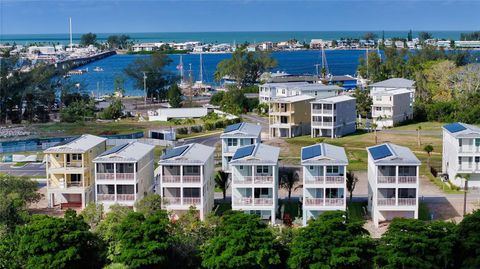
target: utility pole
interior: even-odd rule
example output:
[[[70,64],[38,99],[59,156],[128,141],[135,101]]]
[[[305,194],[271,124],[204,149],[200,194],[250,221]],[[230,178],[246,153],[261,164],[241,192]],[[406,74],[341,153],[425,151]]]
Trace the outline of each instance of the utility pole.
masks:
[[[144,88],[144,105],[146,109],[147,97],[146,81],[147,78],[146,73],[146,72],[143,72]]]

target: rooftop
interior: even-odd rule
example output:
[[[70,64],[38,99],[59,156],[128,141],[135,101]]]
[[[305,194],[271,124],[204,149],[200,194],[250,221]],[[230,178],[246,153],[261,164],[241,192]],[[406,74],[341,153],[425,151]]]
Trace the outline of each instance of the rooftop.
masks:
[[[382,91],[372,92],[371,94],[374,96],[390,96],[402,94],[411,94],[412,92],[411,90],[403,89],[394,89],[396,90]]]
[[[95,162],[135,162],[140,160],[151,151],[154,150],[155,146],[146,144],[139,142],[131,142],[129,143],[123,144],[113,147],[101,154],[92,161]]]
[[[348,95],[338,95],[340,96],[336,96],[320,99],[310,102],[313,103],[336,103],[353,100],[355,100],[357,99]]]
[[[107,140],[106,138],[96,136],[88,134],[84,134],[84,135],[67,140],[55,146],[49,148],[44,151],[46,153],[83,153],[94,147]]]
[[[468,124],[456,122],[457,123],[452,123],[444,125],[442,128],[448,132],[453,136],[458,138],[463,137],[467,138],[468,137],[479,137],[480,135],[480,128],[476,126]]]
[[[269,87],[293,89],[298,89],[302,91],[326,90],[343,90],[343,88],[336,85],[326,85],[318,83],[296,82],[285,82],[283,83],[267,83],[260,86],[263,87]]]
[[[294,95],[296,96],[292,96],[286,97],[273,99],[271,102],[274,103],[292,103],[304,101],[313,100],[316,98],[308,95]]]
[[[230,163],[233,165],[238,164],[251,164],[251,163],[276,165],[278,163],[278,159],[280,151],[279,147],[275,147],[259,143],[257,144],[250,145],[238,148],[234,154]]]
[[[421,163],[415,155],[409,148],[390,143],[386,143],[370,147],[367,147],[368,154],[373,160],[376,165],[420,165]]]
[[[191,143],[193,144],[188,144],[180,146],[167,150],[161,157],[159,163],[160,165],[171,164],[191,163],[198,164],[204,164],[211,156],[214,152],[215,148],[196,143]]]
[[[236,137],[240,136],[245,137],[257,137],[260,135],[262,127],[259,125],[254,124],[250,123],[242,122],[243,123],[239,123],[227,126],[224,130],[223,135],[222,133],[221,138]]]
[[[393,78],[375,83],[369,85],[369,87],[376,87],[395,88],[413,88],[415,83],[415,81],[402,78]]]
[[[347,156],[343,147],[336,146],[324,143],[317,144],[305,147],[302,147],[301,152],[301,162],[303,165],[314,164],[329,164],[344,165],[348,165],[348,160]]]

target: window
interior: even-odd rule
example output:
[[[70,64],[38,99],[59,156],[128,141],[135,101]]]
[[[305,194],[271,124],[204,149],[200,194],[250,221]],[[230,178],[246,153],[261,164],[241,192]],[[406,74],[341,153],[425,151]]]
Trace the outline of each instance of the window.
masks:
[[[244,168],[243,164],[242,166],[241,164],[239,167],[240,170],[243,170]]]
[[[118,163],[117,166],[117,173],[134,173],[134,164],[132,163]]]
[[[80,174],[71,174],[71,182],[81,182],[82,175]]]
[[[97,185],[97,193],[100,194],[114,194],[114,185]]]
[[[256,167],[257,171],[257,174],[268,174],[269,171],[268,166],[258,166]]]
[[[238,140],[235,138],[228,138],[227,141],[227,145],[230,146],[237,146],[238,144]]]
[[[377,101],[382,101],[382,96],[376,96],[375,99]]]
[[[338,166],[327,166],[327,174],[338,174],[339,170]]]
[[[184,166],[184,175],[196,175],[200,174],[200,167],[198,166]]]
[[[480,139],[475,139],[475,146],[478,147],[480,146]]]
[[[462,165],[462,157],[458,157],[458,165]]]
[[[72,160],[75,161],[81,161],[82,159],[82,155],[80,154],[72,154]]]
[[[462,147],[462,139],[460,139],[458,140],[459,146],[460,147]]]
[[[480,161],[480,157],[476,156],[475,159],[475,163],[479,163]]]
[[[378,111],[382,111],[382,107],[375,107],[375,110]]]
[[[314,166],[309,166],[309,170],[314,170]]]
[[[134,185],[117,185],[117,194],[134,194]]]

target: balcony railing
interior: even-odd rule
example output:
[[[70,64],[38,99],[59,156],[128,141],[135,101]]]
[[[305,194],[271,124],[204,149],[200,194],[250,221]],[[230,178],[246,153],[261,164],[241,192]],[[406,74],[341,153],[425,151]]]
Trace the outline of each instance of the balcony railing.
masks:
[[[201,202],[201,198],[199,197],[184,197],[183,200],[183,204],[186,205],[199,205]]]
[[[268,184],[273,183],[273,176],[255,176],[254,178],[254,182],[260,184]]]
[[[394,198],[378,198],[377,201],[377,205],[380,206],[395,206],[396,204],[396,199]]]
[[[254,205],[273,205],[273,198],[254,198]]]
[[[396,182],[396,176],[378,176],[377,179],[377,181],[379,184],[384,183],[391,184],[395,184]]]
[[[114,201],[115,199],[115,194],[97,194],[97,200],[100,201]]]
[[[99,180],[113,180],[114,178],[114,173],[97,173],[96,175],[96,179]]]
[[[304,198],[304,201],[305,205],[324,205],[324,199],[322,198]]]
[[[305,182],[308,184],[323,184],[324,182],[324,176],[307,176]]]
[[[344,198],[325,198],[325,206],[343,206],[344,204]]]
[[[117,200],[120,201],[134,201],[135,199],[135,194],[117,194]]]
[[[177,205],[181,204],[181,197],[163,197],[163,199],[167,205]]]
[[[186,183],[199,183],[201,180],[201,176],[199,175],[184,175],[183,178],[183,182]]]
[[[76,182],[67,182],[67,187],[80,187],[82,186],[82,182],[80,181]]]
[[[253,177],[251,176],[243,176],[242,179],[240,179],[235,176],[234,175],[233,182],[235,184],[251,184],[253,181]]]
[[[234,201],[234,205],[252,205],[252,203],[253,199],[250,197],[244,197],[240,198],[235,198]]]
[[[344,204],[344,198],[304,198],[304,201],[305,205],[324,206],[343,206]]]
[[[415,176],[399,176],[398,179],[398,183],[401,184],[413,184],[417,183],[417,177]]]
[[[134,180],[135,178],[135,174],[133,173],[117,173],[116,175],[116,179],[119,180]]]
[[[82,167],[82,162],[80,161],[78,162],[68,162],[66,163],[66,167],[71,167],[78,168]]]
[[[322,121],[324,122],[318,121],[312,121],[311,124],[313,126],[320,126],[329,127],[333,126],[333,122],[328,122]]]
[[[162,180],[163,183],[180,183],[181,181],[181,177],[178,175],[163,175]]]
[[[398,198],[398,205],[401,206],[415,206],[416,204],[416,200],[418,199],[414,198]]]
[[[344,183],[344,177],[342,176],[326,176],[325,179],[325,183],[328,184],[340,184]]]

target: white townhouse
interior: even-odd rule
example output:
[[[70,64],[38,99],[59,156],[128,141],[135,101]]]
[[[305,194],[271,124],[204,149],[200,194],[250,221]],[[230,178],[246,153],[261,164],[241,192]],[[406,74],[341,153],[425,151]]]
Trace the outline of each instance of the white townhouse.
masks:
[[[172,211],[174,219],[185,213],[193,206],[198,209],[200,219],[204,220],[212,209],[214,205],[214,189],[215,185],[214,178],[214,154],[215,148],[196,143],[182,145],[166,151],[159,161],[159,166],[156,171],[158,171],[159,185],[157,191],[163,199],[162,207],[168,211]]]
[[[116,204],[124,206],[133,207],[136,201],[140,200],[149,193],[153,192],[154,182],[154,146],[138,142],[132,142],[115,146],[101,154],[92,161],[95,167],[95,200],[97,204],[103,204],[107,211],[111,205]]]
[[[259,215],[262,219],[267,220],[274,224],[276,219],[276,212],[278,200],[278,160],[280,149],[278,148],[263,144],[255,144],[239,148],[235,153],[230,163],[232,172],[232,182],[231,186],[232,192],[232,209],[245,211],[246,213]]]
[[[329,137],[333,138],[347,135],[356,131],[356,98],[346,95],[341,95],[317,100],[311,102],[311,137]]]
[[[325,98],[337,95],[343,91],[343,88],[336,85],[326,85],[319,83],[297,82],[284,82],[280,83],[266,83],[259,86],[259,103],[268,103],[274,99],[299,95],[308,95],[317,98]]]
[[[368,208],[373,220],[375,226],[378,227],[380,222],[389,221],[396,217],[411,218],[418,219],[419,191],[419,168],[421,163],[409,148],[389,143],[373,146],[367,148],[368,154]]]
[[[247,145],[256,144],[261,142],[261,126],[259,125],[244,122],[230,125],[225,128],[223,133],[220,137],[222,142],[222,170],[226,172],[231,172],[229,164],[236,150],[240,147],[246,146]]]
[[[456,174],[470,174],[468,187],[480,188],[480,128],[472,125],[461,123],[452,123],[443,126],[443,139],[442,162],[442,172],[448,174],[448,179],[457,186],[464,187],[464,179],[458,178]]]
[[[415,81],[401,78],[394,78],[369,85],[370,90],[370,94],[372,98],[372,118],[379,128],[388,127],[392,127],[398,123],[408,120],[413,118],[413,104],[415,92],[415,86],[414,88]]]
[[[317,217],[326,211],[337,210],[346,210],[346,175],[348,160],[344,148],[324,143],[321,143],[301,148],[301,164],[303,168],[303,225],[306,225],[308,220]]]

